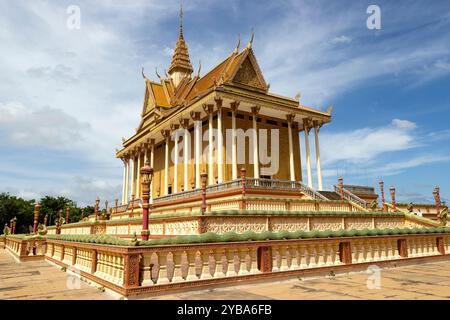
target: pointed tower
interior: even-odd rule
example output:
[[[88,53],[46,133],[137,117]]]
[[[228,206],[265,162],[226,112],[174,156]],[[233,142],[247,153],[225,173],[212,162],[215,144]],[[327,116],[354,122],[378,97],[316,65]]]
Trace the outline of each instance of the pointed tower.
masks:
[[[179,35],[173,55],[171,64],[169,68],[168,73],[172,79],[173,83],[177,87],[183,78],[190,77],[193,71],[193,68],[190,61],[188,50],[183,35],[183,27],[182,22],[183,14],[182,5],[180,8],[180,30]]]

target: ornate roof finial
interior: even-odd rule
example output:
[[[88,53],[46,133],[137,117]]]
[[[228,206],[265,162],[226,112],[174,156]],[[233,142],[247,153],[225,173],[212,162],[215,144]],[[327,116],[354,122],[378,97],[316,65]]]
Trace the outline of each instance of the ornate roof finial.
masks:
[[[238,53],[239,52],[240,42],[240,34],[238,34],[238,40],[237,45],[234,51],[234,53]]]
[[[198,77],[200,77],[201,67],[201,60],[199,60],[199,66],[197,74]]]
[[[142,65],[141,71],[142,77],[147,80],[148,80],[148,79],[144,73],[144,68]]]
[[[253,46],[252,45],[254,38],[254,31],[252,27],[252,33],[251,38],[247,46],[248,50],[249,49]]]
[[[159,75],[157,67],[155,67],[155,71],[158,78],[161,80],[161,76]]]
[[[183,27],[182,21],[183,17],[183,9],[182,0],[180,0],[180,34],[181,38],[183,35],[182,31]]]

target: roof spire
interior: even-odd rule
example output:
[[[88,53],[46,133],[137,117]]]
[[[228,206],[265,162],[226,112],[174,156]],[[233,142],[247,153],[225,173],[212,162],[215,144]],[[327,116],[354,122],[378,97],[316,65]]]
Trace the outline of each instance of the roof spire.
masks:
[[[180,36],[183,37],[183,9],[182,0],[180,0]]]

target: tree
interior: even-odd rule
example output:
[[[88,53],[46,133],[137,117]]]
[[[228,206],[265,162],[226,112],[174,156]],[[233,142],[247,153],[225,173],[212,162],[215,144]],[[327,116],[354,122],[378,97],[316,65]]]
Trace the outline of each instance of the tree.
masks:
[[[33,212],[34,208],[35,200],[25,200],[19,197],[12,196],[8,193],[0,193],[0,225],[2,229],[5,224],[10,225],[10,220],[15,217],[17,218],[16,229],[15,233],[28,233],[28,227],[33,225]]]

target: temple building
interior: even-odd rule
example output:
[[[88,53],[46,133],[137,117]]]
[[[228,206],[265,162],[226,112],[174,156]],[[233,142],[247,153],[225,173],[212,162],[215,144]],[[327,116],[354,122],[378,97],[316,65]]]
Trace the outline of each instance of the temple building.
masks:
[[[182,22],[180,28],[171,63],[164,77],[156,73],[160,81],[152,81],[142,74],[146,83],[140,123],[133,136],[123,141],[123,147],[115,156],[123,161],[123,188],[121,203],[125,204],[141,198],[139,171],[147,160],[155,171],[150,192],[151,201],[157,198],[201,188],[201,175],[204,171],[208,175],[207,186],[211,187],[239,179],[241,169],[245,167],[247,177],[261,180],[302,182],[311,189],[313,185],[310,144],[314,139],[318,191],[323,189],[320,160],[319,137],[320,128],[331,121],[331,108],[324,112],[301,104],[299,94],[294,99],[269,92],[269,86],[262,73],[252,47],[253,37],[242,51],[238,44],[226,58],[204,75],[200,74],[200,69],[194,74],[187,44],[184,38]],[[300,143],[305,145],[307,163],[301,164]],[[302,176],[302,165],[306,165],[307,178]],[[305,141],[300,141],[300,131],[304,132]]]

